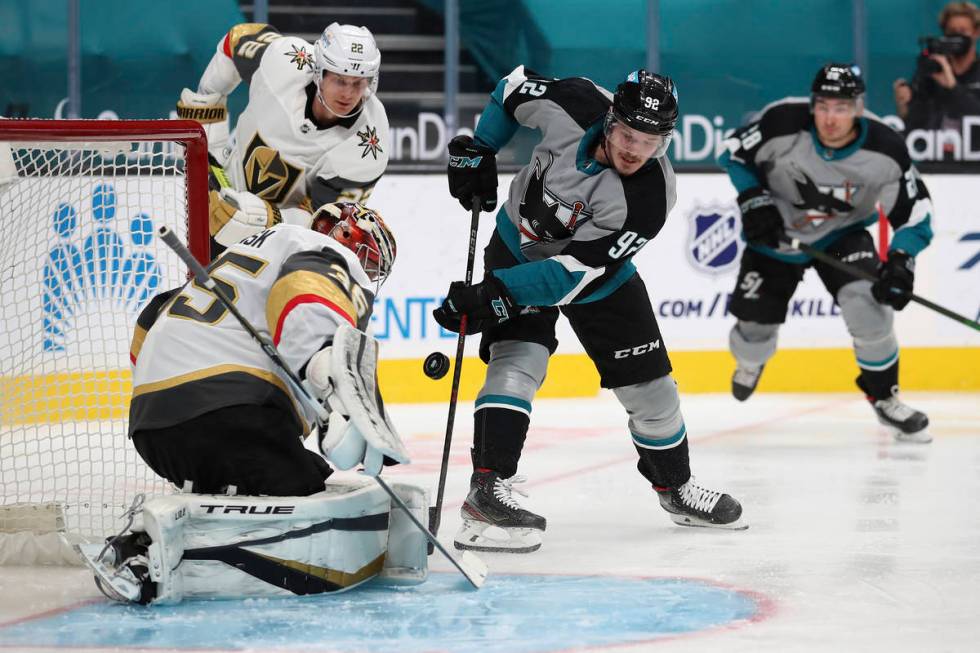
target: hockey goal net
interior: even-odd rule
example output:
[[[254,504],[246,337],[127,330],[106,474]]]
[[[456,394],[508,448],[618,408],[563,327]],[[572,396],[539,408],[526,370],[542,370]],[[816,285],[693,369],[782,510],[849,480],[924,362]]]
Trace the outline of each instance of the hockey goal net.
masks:
[[[182,284],[186,269],[156,235],[163,224],[180,234],[200,261],[208,257],[206,137],[197,123],[186,121],[0,120],[0,482],[3,492],[0,508],[0,564],[69,563],[75,559],[61,535],[72,541],[98,541],[119,529],[118,518],[138,492],[163,493],[169,489],[142,461],[127,438],[127,416],[131,387],[129,353],[131,334],[139,311],[156,292]]]

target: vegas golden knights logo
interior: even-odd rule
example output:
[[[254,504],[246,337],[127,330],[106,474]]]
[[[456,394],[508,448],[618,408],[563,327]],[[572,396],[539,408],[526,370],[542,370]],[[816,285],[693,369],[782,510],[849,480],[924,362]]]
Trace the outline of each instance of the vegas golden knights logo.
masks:
[[[257,132],[247,147],[243,159],[243,166],[245,179],[248,190],[263,199],[274,204],[281,203],[287,196],[301,174],[302,169],[291,165],[283,160],[279,151],[266,145]]]

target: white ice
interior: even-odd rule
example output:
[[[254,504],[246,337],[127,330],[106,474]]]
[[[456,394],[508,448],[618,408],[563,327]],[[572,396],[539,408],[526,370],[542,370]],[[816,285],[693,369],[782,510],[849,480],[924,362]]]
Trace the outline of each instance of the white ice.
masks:
[[[691,465],[700,484],[729,492],[742,502],[750,529],[740,532],[684,528],[671,524],[635,467],[636,455],[626,430],[624,413],[610,393],[596,399],[536,400],[520,473],[529,477],[525,506],[548,517],[544,547],[530,555],[484,554],[491,571],[485,590],[502,574],[592,574],[603,577],[654,577],[694,579],[751,593],[760,606],[755,618],[700,632],[639,644],[578,649],[574,631],[557,650],[760,651],[980,651],[980,398],[979,394],[909,393],[902,398],[930,415],[933,444],[895,444],[860,395],[758,395],[742,405],[725,395],[681,395],[691,443]],[[87,572],[71,568],[0,568],[0,649],[5,629],[99,596]],[[435,486],[445,428],[445,404],[391,406],[414,461],[411,466],[387,470],[384,474]],[[450,546],[468,484],[472,404],[461,404],[457,418],[440,540]],[[429,559],[433,570],[450,572],[450,564],[435,555]],[[511,636],[506,618],[488,632]],[[428,650],[457,650],[449,638]],[[34,651],[73,649],[70,639],[53,648],[30,648]],[[157,649],[143,639],[137,647],[113,651]],[[500,608],[487,604],[488,620]]]

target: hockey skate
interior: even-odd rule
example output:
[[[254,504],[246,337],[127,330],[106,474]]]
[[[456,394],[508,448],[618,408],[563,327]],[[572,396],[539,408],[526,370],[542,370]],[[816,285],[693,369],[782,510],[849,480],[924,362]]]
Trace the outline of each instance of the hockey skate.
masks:
[[[492,552],[529,553],[538,549],[542,545],[541,533],[546,529],[546,518],[521,508],[512,494],[528,495],[513,486],[525,481],[524,477],[514,476],[508,479],[501,478],[497,472],[489,471],[474,471],[471,480],[471,489],[461,509],[463,522],[454,539],[456,549]]]
[[[731,388],[734,398],[740,401],[745,401],[753,394],[759,381],[764,365],[755,367],[739,364],[736,369],[733,375]]]
[[[106,546],[95,544],[76,544],[75,547],[85,563],[94,574],[97,587],[109,599],[124,603],[148,604],[155,596],[155,584],[150,579],[148,559],[146,555],[147,546],[142,546],[142,553],[136,553],[136,549],[127,557],[120,559],[122,552],[113,542]],[[146,533],[135,533],[125,537],[146,536]]]
[[[663,488],[655,487],[661,505],[670,515],[671,520],[678,525],[697,527],[707,527],[740,530],[748,529],[748,524],[741,520],[742,508],[738,501],[729,495],[697,486],[692,476],[685,484],[675,488]]]
[[[149,604],[156,594],[156,584],[150,580],[148,550],[151,540],[148,534],[140,530],[133,530],[134,521],[141,512],[145,499],[144,494],[138,494],[122,517],[129,520],[125,527],[115,536],[107,538],[105,544],[76,544],[72,546],[94,574],[96,584],[100,591],[109,599],[124,603]]]
[[[926,430],[929,423],[928,417],[922,412],[914,409],[900,401],[896,395],[885,399],[876,400],[868,398],[875,412],[880,423],[892,430],[895,438],[898,442],[927,443],[931,442],[932,437]]]

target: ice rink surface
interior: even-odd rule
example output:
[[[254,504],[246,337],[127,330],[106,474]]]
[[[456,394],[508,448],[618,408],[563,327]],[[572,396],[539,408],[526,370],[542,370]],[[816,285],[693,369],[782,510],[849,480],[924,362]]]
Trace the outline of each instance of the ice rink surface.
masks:
[[[860,395],[756,395],[744,405],[722,395],[682,395],[682,404],[691,440],[692,467],[700,484],[730,492],[742,502],[750,528],[740,533],[673,526],[638,472],[623,412],[610,393],[596,399],[538,400],[519,473],[528,476],[524,505],[549,519],[543,548],[529,555],[485,554],[491,573],[482,590],[473,592],[438,554],[430,558],[431,580],[415,588],[362,587],[341,595],[275,600],[185,603],[168,609],[112,605],[101,598],[86,571],[72,568],[0,568],[0,649],[22,651],[284,651],[389,652],[723,651],[978,651],[980,641],[980,394],[910,393],[903,399],[930,415],[933,444],[896,444]],[[385,474],[435,487],[445,427],[445,404],[391,406],[414,461],[412,466],[387,470]],[[468,483],[472,404],[459,406],[440,540],[450,546]]]

